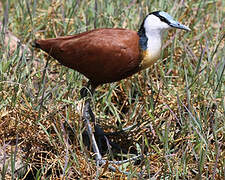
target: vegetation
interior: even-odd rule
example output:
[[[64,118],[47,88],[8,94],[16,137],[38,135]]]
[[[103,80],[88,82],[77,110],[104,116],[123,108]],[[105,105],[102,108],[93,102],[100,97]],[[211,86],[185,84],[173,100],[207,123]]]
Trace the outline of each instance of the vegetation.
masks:
[[[221,0],[172,1],[154,0],[119,0],[115,1],[101,0],[34,0],[30,1],[22,0],[2,1],[1,17],[4,17],[4,26],[20,39],[23,45],[23,49],[20,43],[13,52],[11,46],[4,43],[4,28],[1,29],[0,46],[0,173],[1,179],[27,179],[32,177],[36,179],[54,179],[58,178],[75,179],[121,178],[128,179],[194,179],[220,179],[225,178],[225,80],[224,72],[225,68],[225,8],[225,1]],[[120,82],[104,85],[98,88],[93,100],[93,105],[97,123],[107,132],[117,132],[134,124],[129,130],[110,138],[130,153],[122,155],[118,154],[113,158],[106,152],[104,159],[124,158],[133,157],[135,153],[145,154],[144,158],[138,161],[114,166],[122,171],[129,172],[128,176],[119,172],[112,172],[107,168],[107,164],[97,169],[92,151],[84,145],[82,134],[85,130],[82,118],[82,101],[78,92],[87,81],[82,75],[58,64],[54,59],[48,57],[45,53],[32,48],[31,43],[34,39],[45,38],[74,34],[100,27],[119,27],[137,30],[145,15],[154,10],[164,10],[193,30],[189,33],[178,30],[168,31],[164,40],[165,48],[159,61],[149,69]]]

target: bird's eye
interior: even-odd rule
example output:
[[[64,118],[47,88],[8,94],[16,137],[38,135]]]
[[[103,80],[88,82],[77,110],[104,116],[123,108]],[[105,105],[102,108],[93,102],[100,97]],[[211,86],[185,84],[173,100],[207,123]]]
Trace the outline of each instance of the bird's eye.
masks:
[[[170,24],[170,23],[165,17],[161,16],[160,15],[160,19],[163,23],[164,22],[168,24]]]

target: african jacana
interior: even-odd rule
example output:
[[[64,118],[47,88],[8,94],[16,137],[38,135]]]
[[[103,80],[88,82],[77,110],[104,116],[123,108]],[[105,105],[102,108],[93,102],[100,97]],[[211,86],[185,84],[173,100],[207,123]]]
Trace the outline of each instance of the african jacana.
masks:
[[[156,60],[160,57],[162,45],[162,36],[164,31],[172,28],[176,28],[191,31],[187,26],[183,25],[176,21],[168,14],[162,11],[156,11],[147,15],[143,21],[138,32],[132,30],[117,28],[108,28],[96,29],[71,36],[61,37],[43,40],[35,40],[34,47],[42,49],[49,54],[63,65],[78,71],[89,79],[89,83],[93,92],[96,87],[101,84],[114,82],[123,79],[149,67],[156,62]]]
[[[43,40],[35,40],[34,46],[43,50],[48,53],[62,64],[79,72],[87,77],[93,90],[99,85],[106,83],[109,83],[121,80],[151,66],[160,56],[162,44],[162,37],[163,31],[174,27],[179,29],[190,30],[188,27],[183,25],[176,21],[169,15],[165,12],[161,11],[155,11],[146,16],[138,32],[132,30],[117,28],[107,28],[97,29],[70,36],[61,37]]]

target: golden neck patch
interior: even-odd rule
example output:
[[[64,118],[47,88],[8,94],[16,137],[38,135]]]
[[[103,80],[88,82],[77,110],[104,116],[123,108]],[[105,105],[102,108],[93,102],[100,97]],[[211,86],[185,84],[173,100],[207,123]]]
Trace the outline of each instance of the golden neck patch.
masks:
[[[140,69],[143,70],[149,67],[155,63],[160,56],[160,51],[158,54],[154,54],[154,56],[152,55],[151,54],[148,50],[140,50],[141,52],[141,57],[142,61],[141,59]]]

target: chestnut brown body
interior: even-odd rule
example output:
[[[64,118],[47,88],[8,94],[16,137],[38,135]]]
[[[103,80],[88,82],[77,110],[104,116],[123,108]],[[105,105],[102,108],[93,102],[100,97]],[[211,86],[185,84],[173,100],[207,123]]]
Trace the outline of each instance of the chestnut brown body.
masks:
[[[92,85],[96,87],[97,86],[104,83],[108,83],[118,81],[127,77],[139,71],[139,66],[142,60],[141,55],[141,51],[139,47],[139,37],[137,32],[131,30],[112,28],[114,29],[107,28],[109,29],[97,29],[79,34],[71,36],[61,37],[51,39],[41,40],[35,40],[35,47],[39,48],[43,50],[59,61],[60,63],[81,73],[87,77]]]

